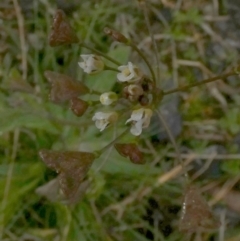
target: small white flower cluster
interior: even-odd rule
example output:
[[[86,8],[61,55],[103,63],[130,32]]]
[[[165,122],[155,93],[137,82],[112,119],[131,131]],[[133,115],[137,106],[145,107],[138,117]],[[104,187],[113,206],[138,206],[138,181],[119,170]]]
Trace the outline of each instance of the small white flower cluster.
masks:
[[[127,97],[130,101],[136,101],[139,97],[143,95],[144,91],[139,83],[143,77],[143,73],[135,66],[130,62],[127,63],[129,64],[118,67],[119,73],[117,74],[117,78],[119,82],[128,84],[124,89],[125,93]],[[133,135],[138,136],[142,133],[142,129],[148,128],[153,113],[150,108],[145,108],[141,107],[133,111],[130,118],[125,123],[131,123],[131,127],[130,131]],[[92,54],[90,55],[81,55],[83,62],[78,62],[79,65],[86,73],[91,74],[99,73],[100,71],[104,70],[104,63],[101,57]],[[108,126],[112,123],[116,122],[118,118],[117,112],[99,112],[101,111],[95,113],[92,119],[95,123],[96,127],[101,131],[102,131]],[[115,92],[109,91],[111,92],[106,92],[100,95],[100,101],[102,105],[108,106],[112,104],[118,100],[118,96]]]

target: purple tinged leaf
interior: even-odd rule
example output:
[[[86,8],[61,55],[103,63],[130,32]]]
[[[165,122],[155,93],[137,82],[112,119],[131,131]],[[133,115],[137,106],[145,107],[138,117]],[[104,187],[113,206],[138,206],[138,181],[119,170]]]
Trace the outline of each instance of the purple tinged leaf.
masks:
[[[118,153],[124,157],[129,157],[132,163],[137,164],[144,164],[145,162],[144,158],[143,160],[143,155],[138,148],[136,144],[132,143],[123,144],[117,143],[113,146],[115,146],[115,148],[118,152]]]
[[[184,199],[181,218],[179,227],[181,231],[192,233],[193,232],[202,231],[206,231],[218,228],[219,226],[219,222],[214,216],[210,208],[205,199],[201,196],[200,191],[195,187],[192,186],[188,187],[185,194]]]
[[[50,94],[50,100],[55,103],[61,103],[70,100],[88,92],[89,90],[84,84],[78,81],[76,81],[70,77],[66,75],[51,71],[45,71],[44,74],[45,76],[51,84],[52,86]]]
[[[75,200],[80,186],[95,158],[95,156],[93,153],[73,151],[62,151],[40,150],[39,154],[44,163],[50,168],[56,171],[59,175],[58,177],[61,190],[63,191],[63,193],[70,202]]]
[[[69,44],[76,43],[79,41],[75,33],[72,29],[70,25],[67,21],[65,13],[60,9],[56,11],[56,13],[53,18],[52,30],[49,37],[49,45],[53,47],[65,44]]]

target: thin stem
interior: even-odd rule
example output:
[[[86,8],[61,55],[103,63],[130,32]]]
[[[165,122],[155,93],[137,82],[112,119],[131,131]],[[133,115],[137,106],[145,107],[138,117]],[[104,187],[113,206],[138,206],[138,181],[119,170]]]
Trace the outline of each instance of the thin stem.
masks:
[[[163,92],[163,95],[166,95],[181,91],[197,86],[209,83],[215,81],[219,79],[223,79],[229,77],[229,76],[238,75],[236,72],[229,72],[229,73],[222,75],[211,78],[205,79],[207,80],[203,80],[200,82],[195,83],[188,85],[184,86],[175,88],[170,90],[166,91]]]
[[[20,42],[21,53],[22,61],[22,76],[25,81],[27,77],[28,66],[27,63],[27,49],[26,44],[25,31],[24,27],[25,23],[24,22],[24,18],[18,0],[13,0],[13,2],[17,18],[19,34]]]
[[[119,72],[119,70],[115,68],[105,65],[104,68],[104,70],[111,70],[112,71]]]
[[[144,14],[146,25],[152,41],[153,46],[155,53],[156,62],[157,66],[157,77],[158,81],[160,78],[160,71],[159,67],[160,65],[158,57],[158,51],[159,53],[155,38],[154,37],[151,27],[150,21],[149,20],[149,16],[147,12],[147,8],[146,3],[144,0],[143,2],[142,5],[143,3],[142,9]]]
[[[128,44],[142,57],[142,58],[148,67],[151,73],[152,77],[154,83],[156,83],[156,78],[153,70],[149,62],[145,56],[135,44],[131,43]]]
[[[92,89],[91,90],[90,94],[91,92],[91,94],[100,95],[103,93],[96,90]]]
[[[159,119],[162,123],[174,147],[176,153],[176,157],[178,161],[181,165],[184,173],[185,178],[187,182],[189,181],[188,174],[183,161],[182,160],[180,151],[176,142],[169,128],[169,127],[163,117],[160,111],[158,110],[156,110],[157,116],[158,114]]]
[[[112,141],[100,150],[96,152],[99,153],[100,155],[104,152],[110,147],[113,145],[126,134],[128,133],[129,129],[127,129],[123,132]]]
[[[106,54],[102,53],[102,52],[95,49],[91,47],[85,43],[81,42],[83,43],[80,43],[81,46],[88,49],[97,54],[107,59],[113,63],[119,66],[121,65],[121,63],[112,58]]]

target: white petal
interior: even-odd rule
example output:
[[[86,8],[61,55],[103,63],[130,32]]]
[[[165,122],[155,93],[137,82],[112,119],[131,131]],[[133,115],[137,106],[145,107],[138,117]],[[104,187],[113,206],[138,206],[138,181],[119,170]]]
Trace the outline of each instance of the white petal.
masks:
[[[87,59],[88,59],[90,55],[85,55],[83,54],[79,56],[85,61],[87,61]]]
[[[138,121],[142,119],[144,114],[144,109],[143,108],[139,108],[141,109],[134,110],[131,115],[131,119],[135,121]]]
[[[106,128],[109,123],[108,121],[102,120],[97,120],[95,123],[96,127],[101,131],[102,131]]]
[[[137,121],[139,122],[134,123],[131,128],[130,131],[133,135],[138,136],[142,133],[142,121]]]
[[[78,65],[83,69],[85,69],[86,66],[85,62],[78,62]]]
[[[131,73],[135,73],[133,64],[130,62],[128,62],[128,67]]]
[[[121,82],[125,82],[126,80],[126,78],[124,74],[122,73],[118,73],[117,75],[117,79]]]

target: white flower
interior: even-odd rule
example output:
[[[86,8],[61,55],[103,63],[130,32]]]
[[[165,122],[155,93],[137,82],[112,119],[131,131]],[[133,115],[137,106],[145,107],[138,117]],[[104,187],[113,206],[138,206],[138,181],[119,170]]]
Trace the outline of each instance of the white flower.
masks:
[[[130,62],[128,62],[128,65],[119,66],[118,69],[121,72],[117,74],[117,79],[121,82],[135,82],[139,80],[143,75],[139,69]]]
[[[94,74],[99,72],[103,70],[104,68],[104,63],[100,56],[94,55],[95,54],[90,54],[88,55],[80,55],[83,60],[83,62],[78,62],[79,65],[84,71],[85,72],[89,74]]]
[[[139,108],[141,109],[134,110],[131,115],[131,118],[126,121],[126,123],[132,122],[132,126],[130,130],[131,133],[136,136],[140,135],[142,133],[142,129],[146,128],[149,126],[152,114],[152,110],[147,108]]]
[[[100,98],[100,102],[104,105],[110,105],[114,102],[117,101],[118,97],[116,93],[114,92],[106,92],[102,94],[101,94]]]
[[[96,122],[95,123],[96,127],[101,131],[102,131],[110,124],[116,121],[118,117],[118,114],[115,112],[107,112],[109,113],[103,112],[96,112],[92,119],[92,120]]]

